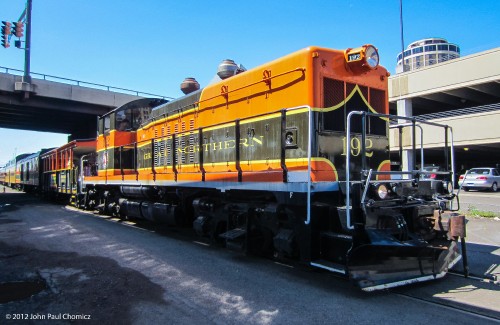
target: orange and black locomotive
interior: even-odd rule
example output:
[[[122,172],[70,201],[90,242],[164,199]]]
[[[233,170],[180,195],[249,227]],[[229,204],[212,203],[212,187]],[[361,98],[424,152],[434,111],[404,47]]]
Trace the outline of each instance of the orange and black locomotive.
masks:
[[[75,184],[73,198],[76,206],[126,218],[141,218],[172,225],[192,227],[196,233],[231,248],[281,258],[294,258],[308,264],[347,276],[365,291],[374,290],[442,277],[461,257],[457,239],[465,236],[464,216],[451,211],[453,198],[453,162],[445,162],[451,168],[440,181],[423,179],[419,170],[391,170],[389,125],[393,117],[388,114],[388,71],[379,65],[377,49],[370,44],[344,51],[310,47],[247,71],[230,60],[223,61],[218,72],[220,80],[200,89],[195,79],[189,78],[182,85],[186,95],[174,100],[142,99],[128,103],[99,118],[95,150],[83,152],[73,164],[78,167],[79,175],[68,173]],[[416,120],[408,119],[408,128],[416,128]],[[57,173],[46,178],[57,184]],[[408,150],[418,151],[415,145]]]

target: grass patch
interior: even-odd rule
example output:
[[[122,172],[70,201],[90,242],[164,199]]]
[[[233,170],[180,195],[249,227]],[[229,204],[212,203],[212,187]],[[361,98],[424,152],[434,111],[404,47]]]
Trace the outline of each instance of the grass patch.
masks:
[[[494,212],[489,211],[485,211],[479,210],[474,206],[469,206],[466,212],[465,211],[466,216],[471,217],[477,217],[490,218],[494,218],[498,216],[498,214]]]

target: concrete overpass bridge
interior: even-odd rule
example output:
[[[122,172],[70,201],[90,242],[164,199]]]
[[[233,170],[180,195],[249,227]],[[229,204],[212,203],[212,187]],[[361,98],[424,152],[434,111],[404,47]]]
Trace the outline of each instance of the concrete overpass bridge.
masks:
[[[454,133],[456,171],[460,171],[463,168],[486,166],[494,167],[500,163],[500,47],[490,50],[463,57],[413,71],[397,74],[389,78],[389,98],[391,114],[410,116],[452,126]],[[425,162],[438,164],[442,163],[437,159],[438,153],[443,147],[444,136],[424,128],[424,143],[434,149],[424,153],[426,157]],[[410,148],[411,140],[410,134],[406,134],[403,138],[404,148]],[[398,138],[394,130],[391,136],[392,144],[398,145]],[[390,150],[397,150],[394,145]],[[416,143],[421,143],[419,138]]]
[[[30,83],[23,82],[22,71],[8,68],[0,67],[0,90],[0,128],[6,128],[50,132],[70,134],[72,138],[91,138],[96,136],[96,117],[133,100],[145,97],[164,97],[161,96],[124,89],[89,83],[46,75],[33,73]]]

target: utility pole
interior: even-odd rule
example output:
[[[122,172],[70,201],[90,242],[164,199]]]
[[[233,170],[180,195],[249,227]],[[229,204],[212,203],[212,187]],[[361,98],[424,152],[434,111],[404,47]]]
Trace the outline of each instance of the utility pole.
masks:
[[[405,50],[404,46],[403,21],[403,7],[402,0],[400,0],[400,34],[401,38],[402,54],[402,71],[405,72],[405,58],[404,54]],[[28,0],[30,1],[32,0]]]
[[[30,83],[31,83],[30,68],[30,61],[31,39],[31,24],[32,0],[27,0],[26,13],[26,21],[27,27],[26,25],[25,56],[25,68],[23,82]]]

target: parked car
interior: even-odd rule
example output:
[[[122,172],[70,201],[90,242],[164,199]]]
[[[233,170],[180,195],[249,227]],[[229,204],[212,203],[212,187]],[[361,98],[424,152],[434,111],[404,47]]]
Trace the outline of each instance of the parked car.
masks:
[[[422,169],[423,173],[422,174],[421,172],[420,179],[427,180],[449,180],[450,178],[450,172],[446,171],[444,167],[433,165],[427,165],[429,166],[424,166]]]
[[[470,169],[467,173],[459,177],[459,184],[466,192],[470,189],[485,190],[490,190],[496,192],[500,183],[500,174],[498,170],[494,168],[485,167],[483,168],[474,168]]]

